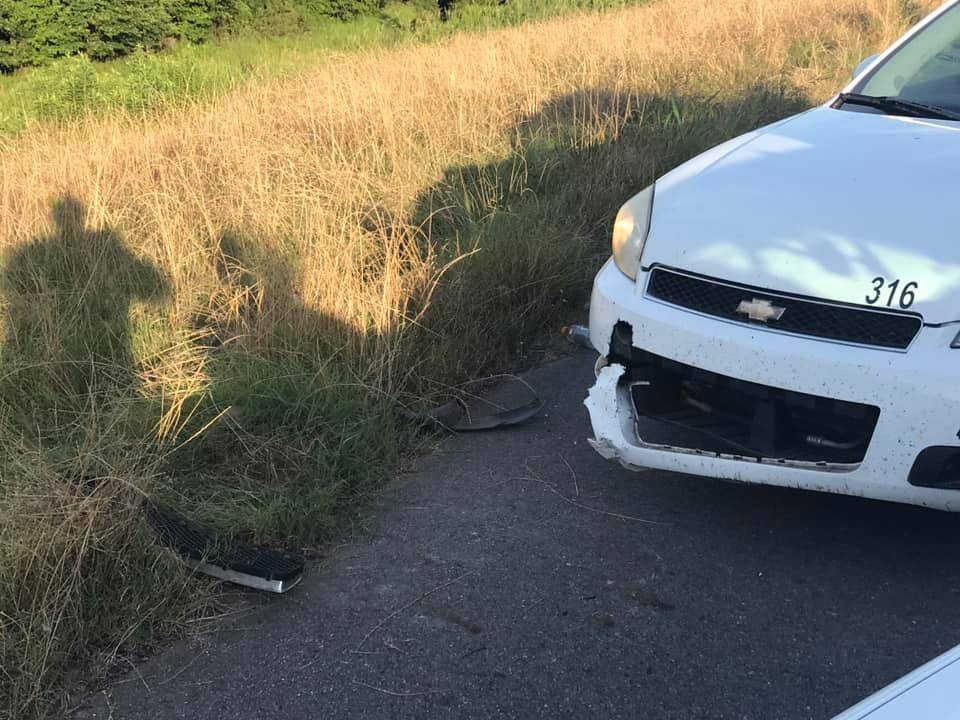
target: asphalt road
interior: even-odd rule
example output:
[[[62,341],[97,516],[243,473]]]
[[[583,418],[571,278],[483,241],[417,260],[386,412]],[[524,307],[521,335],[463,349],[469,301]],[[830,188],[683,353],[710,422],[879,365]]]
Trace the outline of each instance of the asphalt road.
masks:
[[[542,416],[523,428],[451,438],[412,475],[401,478],[371,515],[371,529],[350,540],[290,594],[268,603],[232,629],[168,650],[91,700],[78,717],[218,719],[413,718],[827,718],[960,641],[960,516],[852,498],[733,484],[656,472],[633,474],[603,460],[588,447],[589,424],[582,400],[592,380],[592,355],[585,352],[532,372],[528,378],[548,403]]]

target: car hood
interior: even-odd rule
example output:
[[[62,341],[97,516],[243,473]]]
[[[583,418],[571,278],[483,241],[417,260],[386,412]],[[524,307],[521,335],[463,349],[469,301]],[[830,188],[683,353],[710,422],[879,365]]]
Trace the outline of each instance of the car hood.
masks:
[[[657,184],[651,227],[643,257],[643,267],[660,264],[763,288],[862,305],[874,296],[875,278],[885,277],[884,286],[898,279],[900,290],[908,283],[918,283],[911,311],[920,312],[928,324],[960,320],[960,207],[957,174],[960,163],[960,124],[831,109],[824,106],[723,144],[668,173]],[[885,287],[878,304],[884,308],[891,291]],[[900,307],[896,292],[891,307]]]

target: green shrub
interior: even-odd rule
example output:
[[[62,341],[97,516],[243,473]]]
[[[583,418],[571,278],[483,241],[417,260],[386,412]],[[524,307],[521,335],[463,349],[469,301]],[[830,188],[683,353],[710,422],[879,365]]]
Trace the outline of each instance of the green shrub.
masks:
[[[361,15],[375,13],[383,8],[384,0],[305,0],[305,8],[308,14],[317,17],[332,17],[340,19],[348,19]]]
[[[107,59],[120,56],[139,46],[156,48],[172,30],[169,3],[158,3],[150,0],[13,0],[0,0],[0,70],[9,71],[25,65],[37,65],[54,58],[84,53],[95,59]]]
[[[167,9],[152,0],[127,0],[123,3],[107,2],[100,0],[70,0],[70,25],[89,28],[85,52],[93,60],[104,60],[122,56],[137,47],[157,48],[171,31],[171,18]]]
[[[236,0],[170,0],[169,5],[169,11],[171,20],[172,36],[195,43],[199,43],[209,38],[215,29],[228,23],[238,12]]]
[[[220,28],[235,26],[248,27],[274,34],[282,34],[303,28],[312,17],[345,19],[378,11],[384,0],[0,0],[0,72],[11,72],[21,67],[44,64],[53,59],[82,53],[94,60],[106,60],[126,55],[138,48],[149,50],[159,48],[169,37],[194,43],[204,42]]]
[[[65,59],[54,66],[41,68],[34,77],[34,91],[32,95],[31,110],[38,115],[48,118],[64,119],[81,115],[100,101],[98,90],[98,81],[95,66],[88,57],[82,55]]]

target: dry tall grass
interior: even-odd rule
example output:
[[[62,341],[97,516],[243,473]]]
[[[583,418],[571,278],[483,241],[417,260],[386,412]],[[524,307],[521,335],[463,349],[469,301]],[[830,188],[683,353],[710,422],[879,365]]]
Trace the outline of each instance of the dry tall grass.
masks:
[[[158,631],[185,606],[181,578],[135,522],[137,497],[147,491],[192,498],[213,523],[249,522],[257,535],[315,539],[320,525],[363,490],[363,478],[382,477],[408,440],[392,409],[506,362],[519,341],[551,322],[564,298],[582,288],[605,252],[607,223],[620,202],[668,167],[726,137],[830,96],[858,60],[896,37],[931,0],[662,0],[648,6],[599,16],[579,16],[407,50],[363,52],[305,70],[296,79],[258,85],[212,103],[153,117],[93,119],[63,128],[38,128],[0,145],[0,247],[5,252],[0,430],[0,714],[22,717],[48,704],[64,667],[81,662],[93,671]]]

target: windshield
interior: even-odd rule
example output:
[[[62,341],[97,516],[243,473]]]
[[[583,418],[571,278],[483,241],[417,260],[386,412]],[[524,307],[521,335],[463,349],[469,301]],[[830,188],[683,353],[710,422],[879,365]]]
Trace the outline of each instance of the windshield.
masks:
[[[891,97],[960,112],[960,3],[949,9],[922,30],[857,84],[853,92],[878,97]]]

